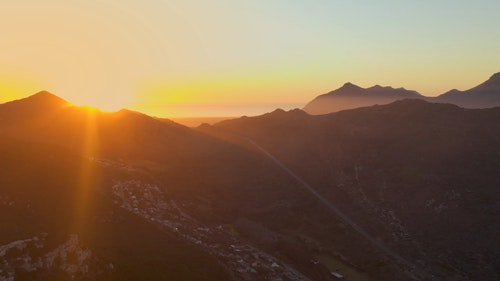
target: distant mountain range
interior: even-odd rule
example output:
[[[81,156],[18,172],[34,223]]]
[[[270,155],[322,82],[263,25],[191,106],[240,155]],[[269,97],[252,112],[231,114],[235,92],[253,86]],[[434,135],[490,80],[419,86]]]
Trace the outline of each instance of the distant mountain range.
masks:
[[[429,103],[412,91],[373,86],[370,91],[387,98],[404,95],[410,98],[385,105],[365,107],[317,116],[298,109],[290,111],[277,110],[257,117],[242,117],[192,129],[168,120],[161,120],[130,110],[107,113],[92,108],[78,107],[48,92],[41,92],[27,98],[0,104],[0,259],[0,280],[315,280],[319,281],[412,280],[498,280],[500,259],[499,189],[500,183],[500,108],[466,109],[450,104]],[[490,91],[496,83],[490,82],[474,88],[477,95]],[[340,92],[365,90],[347,83]]]
[[[415,91],[407,90],[403,88],[382,87],[378,85],[368,88],[362,88],[353,84],[349,83],[344,84],[341,88],[319,96],[305,105],[304,111],[313,114],[325,114],[358,107],[387,104],[398,100],[410,98],[417,98],[426,100],[430,102],[454,104],[464,108],[487,108],[500,106],[500,73],[496,73],[489,79],[483,83],[471,89],[465,91],[461,91],[454,89],[436,97],[427,97],[422,95]]]

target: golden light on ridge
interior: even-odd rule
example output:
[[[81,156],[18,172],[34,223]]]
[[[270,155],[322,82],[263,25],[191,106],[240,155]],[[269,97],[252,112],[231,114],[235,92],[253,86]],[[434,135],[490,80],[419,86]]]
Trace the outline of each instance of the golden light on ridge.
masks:
[[[91,111],[94,109],[99,109],[103,111],[110,112],[117,111],[121,109],[126,108],[129,106],[130,102],[124,100],[119,98],[115,98],[117,99],[102,99],[90,100],[80,105],[79,106],[86,109]]]

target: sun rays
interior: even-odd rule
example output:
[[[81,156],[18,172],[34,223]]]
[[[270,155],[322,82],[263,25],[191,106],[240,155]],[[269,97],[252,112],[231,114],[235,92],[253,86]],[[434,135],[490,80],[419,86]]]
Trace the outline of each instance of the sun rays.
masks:
[[[81,158],[80,169],[78,174],[75,211],[74,227],[78,232],[86,230],[86,223],[92,202],[91,203],[92,193],[98,183],[98,172],[95,165],[92,161],[92,158],[97,156],[99,152],[100,142],[99,135],[98,120],[101,113],[98,109],[90,107],[81,107],[84,116],[83,125],[84,131],[82,132],[81,147]]]

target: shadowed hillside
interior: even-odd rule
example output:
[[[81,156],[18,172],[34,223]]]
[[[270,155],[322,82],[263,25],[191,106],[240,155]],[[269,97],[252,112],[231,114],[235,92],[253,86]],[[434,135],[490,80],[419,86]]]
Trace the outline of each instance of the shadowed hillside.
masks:
[[[26,281],[33,278],[70,280],[78,272],[77,280],[155,280],[169,278],[176,280],[257,280],[289,277],[310,280],[301,273],[281,260],[286,258],[256,247],[237,232],[232,224],[240,218],[252,214],[271,212],[276,208],[276,201],[299,202],[303,194],[292,190],[297,186],[287,175],[260,155],[169,121],[160,121],[140,113],[124,110],[113,113],[100,112],[96,109],[73,106],[48,93],[42,93],[17,101],[0,105],[0,140],[4,142],[1,164],[4,168],[0,193],[6,218],[1,225],[13,231],[5,232],[0,245],[9,258],[1,271]],[[28,248],[43,236],[56,239],[47,251],[38,252],[10,250],[21,244]],[[17,274],[24,258],[33,260],[26,267],[35,272],[26,278]],[[99,274],[72,271],[75,265],[99,268]],[[76,260],[65,258],[68,254],[77,256]],[[10,201],[18,207],[18,211],[12,210]],[[45,263],[52,264],[48,267],[38,266]],[[38,221],[30,226],[29,221]]]
[[[0,105],[0,134],[1,150],[0,193],[1,223],[5,230],[0,237],[0,254],[6,261],[0,266],[2,277],[15,276],[17,280],[159,280],[336,280],[338,273],[347,280],[497,280],[499,226],[496,222],[498,189],[500,113],[498,109],[468,110],[446,104],[433,104],[420,100],[405,100],[382,106],[368,107],[315,117],[297,109],[287,112],[279,110],[259,116],[224,121],[213,126],[205,125],[193,130],[167,120],[158,120],[137,112],[125,110],[108,114],[92,108],[76,107],[49,93],[43,92],[28,98]]]
[[[500,109],[469,110],[446,104],[433,104],[420,100],[404,100],[387,105],[370,107],[314,117],[297,110],[288,112],[278,111],[261,116],[221,122],[211,129],[216,136],[217,132],[229,132],[250,138],[272,154],[372,234],[403,256],[418,261],[434,275],[444,280],[495,280],[498,276],[496,269],[500,257],[498,256],[500,227],[495,218],[500,210],[494,198],[498,198],[500,179],[497,172],[500,168]]]

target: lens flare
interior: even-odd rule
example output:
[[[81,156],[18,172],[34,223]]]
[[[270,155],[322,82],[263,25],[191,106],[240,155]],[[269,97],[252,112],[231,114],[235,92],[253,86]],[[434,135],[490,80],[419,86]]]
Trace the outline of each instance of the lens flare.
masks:
[[[99,152],[99,135],[97,123],[100,112],[98,109],[90,107],[81,107],[80,109],[84,111],[84,116],[85,116],[83,129],[84,127],[83,137],[81,141],[81,148],[82,156],[80,166],[76,197],[75,214],[74,227],[79,232],[85,231],[86,227],[85,223],[86,223],[90,209],[92,197],[92,192],[98,183],[98,176],[96,167],[92,160]]]

